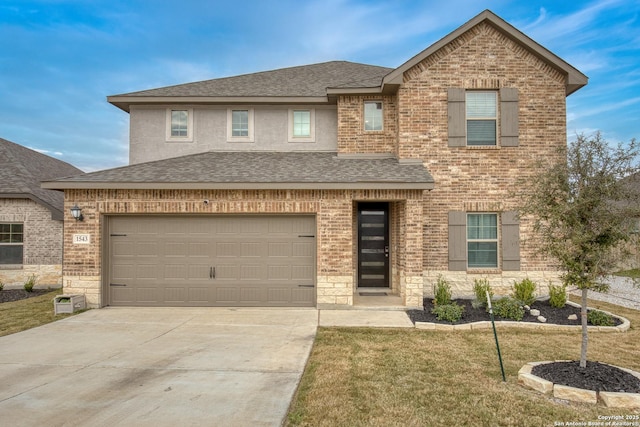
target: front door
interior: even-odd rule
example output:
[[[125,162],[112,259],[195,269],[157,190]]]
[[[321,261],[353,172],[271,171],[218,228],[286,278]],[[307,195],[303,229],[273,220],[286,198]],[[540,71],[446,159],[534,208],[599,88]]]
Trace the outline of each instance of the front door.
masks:
[[[358,203],[358,287],[389,287],[389,250],[388,203]]]

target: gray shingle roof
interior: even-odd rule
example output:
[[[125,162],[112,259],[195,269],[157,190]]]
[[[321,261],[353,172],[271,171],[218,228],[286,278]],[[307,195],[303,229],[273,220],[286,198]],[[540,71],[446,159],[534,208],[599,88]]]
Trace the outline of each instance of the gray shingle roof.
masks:
[[[299,188],[315,189],[326,188],[397,188],[430,189],[433,185],[433,179],[422,163],[400,163],[394,158],[339,158],[335,153],[315,152],[206,152],[90,173],[46,183],[44,187],[57,189],[78,188],[223,188],[231,189],[260,188],[292,189]]]
[[[309,97],[326,96],[326,88],[331,87],[364,87],[379,86],[384,76],[394,69],[344,61],[332,61],[323,63],[285,68],[230,77],[190,83],[117,95],[113,97],[164,97],[168,96],[177,97]]]
[[[7,198],[29,198],[41,204],[51,210],[53,219],[62,219],[63,203],[64,197],[62,193],[41,188],[41,181],[81,174],[81,170],[67,163],[29,149],[4,139],[0,138],[0,197]]]

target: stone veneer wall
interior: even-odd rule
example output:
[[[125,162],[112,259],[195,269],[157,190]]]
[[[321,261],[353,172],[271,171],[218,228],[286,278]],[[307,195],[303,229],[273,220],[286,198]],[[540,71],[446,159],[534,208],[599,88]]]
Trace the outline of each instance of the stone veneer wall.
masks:
[[[37,284],[56,287],[62,285],[62,240],[63,226],[62,221],[52,220],[50,210],[29,199],[0,199],[0,222],[24,223],[23,264],[21,268],[11,268],[7,266],[0,265],[0,281],[8,285],[22,285],[34,273],[37,278]]]
[[[355,276],[353,207],[355,202],[375,200],[392,201],[404,201],[412,209],[400,209],[396,215],[404,217],[400,233],[406,236],[420,236],[422,225],[422,191],[414,190],[290,190],[240,190],[236,191],[210,190],[66,190],[65,195],[65,218],[66,224],[64,240],[64,292],[69,293],[81,293],[86,295],[89,306],[96,307],[104,305],[102,297],[103,252],[102,233],[104,215],[185,214],[315,214],[317,223],[317,306],[339,306],[352,305],[355,288]],[[402,279],[397,286],[401,295],[405,296],[407,305],[413,305],[422,298],[421,289],[414,289],[415,276],[421,276],[422,263],[421,238],[404,237],[401,244],[397,249],[399,258],[405,257],[401,265],[394,267]],[[70,207],[76,203],[83,209],[84,221],[76,222],[67,213]],[[88,245],[72,244],[73,234],[89,234],[92,242]]]

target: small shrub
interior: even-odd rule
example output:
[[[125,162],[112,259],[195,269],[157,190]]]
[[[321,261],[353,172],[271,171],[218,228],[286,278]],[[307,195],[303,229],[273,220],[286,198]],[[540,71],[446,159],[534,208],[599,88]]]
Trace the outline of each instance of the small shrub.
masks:
[[[438,320],[442,321],[455,322],[461,319],[463,315],[464,311],[464,307],[454,303],[450,304],[438,305],[432,309],[431,313],[435,315]]]
[[[1,280],[0,282],[0,291],[2,291],[4,287],[4,284]]]
[[[488,309],[487,296],[487,292],[488,290],[490,300],[493,300],[493,292],[490,287],[488,279],[474,279],[474,291],[475,297],[471,304],[474,308],[487,307]]]
[[[451,288],[449,284],[444,277],[440,275],[434,288],[434,299],[433,301],[434,305],[446,305],[451,304]]]
[[[495,314],[500,317],[505,319],[509,319],[519,321],[523,319],[525,311],[520,302],[513,298],[509,297],[505,297],[496,301],[493,305]]]
[[[523,305],[530,305],[535,302],[536,296],[534,292],[536,288],[536,284],[530,278],[526,278],[519,282],[514,282],[512,296]]]
[[[611,315],[608,314],[601,311],[596,310],[592,310],[587,312],[587,319],[590,324],[594,326],[614,326],[615,324]]]
[[[24,290],[27,292],[33,292],[33,289],[37,281],[37,276],[34,274],[32,274],[27,280],[24,284]]]
[[[566,289],[566,285],[558,286],[550,284],[549,287],[549,295],[550,297],[549,302],[552,307],[557,308],[562,308],[566,305],[567,297]]]

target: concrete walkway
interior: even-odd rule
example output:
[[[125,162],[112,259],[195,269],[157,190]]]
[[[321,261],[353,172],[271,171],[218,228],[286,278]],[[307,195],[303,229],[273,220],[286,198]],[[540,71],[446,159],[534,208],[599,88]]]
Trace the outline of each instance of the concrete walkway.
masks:
[[[313,309],[137,308],[106,308],[91,311],[43,326],[0,338],[0,424],[10,426],[274,426],[281,425],[300,379],[314,341],[318,320],[318,311]]]

